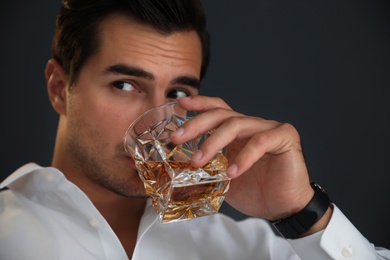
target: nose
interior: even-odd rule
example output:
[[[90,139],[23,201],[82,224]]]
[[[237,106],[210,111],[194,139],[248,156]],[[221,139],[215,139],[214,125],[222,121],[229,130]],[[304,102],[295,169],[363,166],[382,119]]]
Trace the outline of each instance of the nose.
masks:
[[[151,98],[150,101],[151,108],[163,105],[164,104],[169,102],[171,101],[164,96],[161,97]]]
[[[149,98],[146,100],[144,102],[142,106],[142,113],[143,113],[153,108],[160,106],[169,102],[172,102],[172,100],[167,98],[164,96],[160,97],[157,97]]]

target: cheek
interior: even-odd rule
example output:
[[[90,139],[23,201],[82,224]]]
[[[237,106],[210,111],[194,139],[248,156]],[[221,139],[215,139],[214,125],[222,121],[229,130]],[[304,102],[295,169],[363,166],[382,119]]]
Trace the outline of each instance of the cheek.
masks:
[[[68,112],[67,114],[69,122],[69,131],[73,132],[73,134],[78,134],[83,140],[83,142],[91,143],[91,142],[96,144],[89,144],[95,146],[105,146],[114,138],[114,134],[120,121],[118,118],[118,113],[114,113],[115,110],[111,107],[106,105],[97,99],[81,97],[74,97],[70,100]]]
[[[99,136],[103,136],[107,139],[101,141],[108,142],[113,142],[115,146],[121,143],[126,131],[133,120],[136,118],[137,114],[128,107],[128,105],[121,104],[117,102],[108,102],[96,100],[91,104],[83,108],[85,109],[84,113],[89,126],[92,128],[92,132],[97,131],[99,132]]]
[[[96,129],[95,130],[99,131],[100,136],[103,136],[107,139],[104,141],[108,142],[112,141],[117,143],[120,142],[123,137],[128,126],[128,119],[125,113],[121,109],[117,107],[112,105],[96,104],[96,106],[91,109],[88,113],[88,119],[89,125]]]
[[[126,131],[131,123],[139,114],[139,109],[134,109],[139,107],[141,101],[120,98],[105,92],[90,93],[90,92],[87,94],[74,95],[70,100],[68,113],[69,119],[73,121],[73,127],[77,128],[82,136],[87,140],[90,140],[97,143],[90,145],[97,146],[118,146],[122,141]]]

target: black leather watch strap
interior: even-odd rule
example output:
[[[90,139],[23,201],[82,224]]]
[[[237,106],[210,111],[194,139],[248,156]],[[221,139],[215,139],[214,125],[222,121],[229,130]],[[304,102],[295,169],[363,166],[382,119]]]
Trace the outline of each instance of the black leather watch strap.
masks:
[[[280,232],[283,237],[288,238],[297,238],[310,229],[325,213],[330,205],[331,201],[328,195],[323,188],[313,182],[311,184],[315,192],[313,197],[306,207],[299,212],[290,216],[290,217],[277,221],[271,222],[276,229]]]

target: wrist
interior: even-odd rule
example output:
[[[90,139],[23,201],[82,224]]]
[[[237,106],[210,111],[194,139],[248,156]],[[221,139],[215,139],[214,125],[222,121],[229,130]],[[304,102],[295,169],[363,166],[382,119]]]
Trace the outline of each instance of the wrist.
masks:
[[[311,234],[325,228],[330,219],[331,213],[332,211],[330,207],[331,202],[329,197],[325,191],[316,183],[310,183],[314,191],[314,195],[310,201],[303,209],[296,213],[286,218],[276,221],[271,222],[277,230],[281,233],[283,237],[288,238],[296,238]]]
[[[318,232],[326,228],[331,218],[333,212],[333,208],[331,204],[330,204],[324,215],[306,232],[305,232],[299,237],[304,237]]]

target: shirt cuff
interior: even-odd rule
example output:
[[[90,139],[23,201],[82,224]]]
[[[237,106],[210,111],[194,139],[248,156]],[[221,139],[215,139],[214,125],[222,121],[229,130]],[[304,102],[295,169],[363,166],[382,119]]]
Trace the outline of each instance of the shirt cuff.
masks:
[[[375,248],[356,228],[334,204],[332,217],[326,229],[306,237],[300,238],[301,239],[287,240],[302,259],[356,259],[377,259]]]

